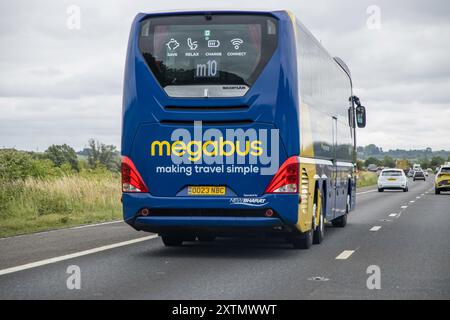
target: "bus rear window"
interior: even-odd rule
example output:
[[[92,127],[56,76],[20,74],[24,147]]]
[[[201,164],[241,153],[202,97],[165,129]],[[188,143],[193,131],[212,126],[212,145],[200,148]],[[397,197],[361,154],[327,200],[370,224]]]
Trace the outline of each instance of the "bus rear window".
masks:
[[[383,171],[382,176],[402,176],[402,172],[400,171]]]
[[[274,52],[277,44],[277,22],[273,17],[262,15],[236,15],[214,14],[210,16],[204,15],[181,15],[152,17],[142,21],[139,42],[139,47],[145,60],[162,87],[171,86],[196,85],[240,85],[251,86]]]

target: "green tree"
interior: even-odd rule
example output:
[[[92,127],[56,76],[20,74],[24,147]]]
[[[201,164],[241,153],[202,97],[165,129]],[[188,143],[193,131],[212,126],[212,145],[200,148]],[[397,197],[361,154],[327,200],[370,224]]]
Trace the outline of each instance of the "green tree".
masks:
[[[357,168],[358,170],[362,170],[362,169],[364,165],[364,161],[358,159],[357,162]]]
[[[381,149],[374,144],[370,144],[364,147],[364,148],[366,155],[376,155],[381,153]]]
[[[53,165],[53,162],[48,159],[37,159],[30,153],[13,149],[4,149],[0,151],[0,180],[12,181],[15,180],[25,179],[29,177],[42,178],[53,176],[58,176],[61,174],[61,170]]]
[[[88,164],[91,169],[97,168],[97,166],[101,165],[107,168],[108,170],[115,171],[119,170],[120,166],[120,160],[117,154],[116,146],[110,145],[106,145],[97,141],[91,138],[88,143],[89,144],[88,151]]]
[[[395,168],[396,164],[394,159],[393,158],[389,156],[385,156],[383,160],[383,163],[382,163],[384,167],[391,168]]]
[[[381,161],[374,157],[369,157],[365,162],[365,166],[367,167],[371,164],[376,164],[374,165],[380,166],[382,164]]]
[[[74,149],[66,144],[61,145],[52,145],[45,151],[46,157],[53,162],[55,166],[60,167],[64,164],[69,164],[73,170],[79,171],[79,167],[78,162],[77,155]]]
[[[445,162],[445,159],[439,156],[434,156],[436,157],[432,157],[430,164],[433,167],[437,167],[441,165]]]
[[[421,166],[422,169],[426,169],[430,167],[431,165],[430,166],[430,161],[427,159],[421,159],[419,162]]]
[[[11,180],[24,179],[29,176],[31,176],[33,169],[33,160],[31,156],[27,153],[18,151],[14,149],[4,149],[0,151],[0,180]]]

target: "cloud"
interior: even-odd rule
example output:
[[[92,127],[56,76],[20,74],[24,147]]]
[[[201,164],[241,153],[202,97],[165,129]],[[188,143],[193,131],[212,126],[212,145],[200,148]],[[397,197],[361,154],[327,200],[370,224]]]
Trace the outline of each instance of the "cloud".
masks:
[[[51,1],[47,0],[31,1],[0,2],[0,44],[0,146],[42,150],[52,143],[68,143],[81,149],[90,137],[96,137],[104,142],[120,145],[121,98],[124,63],[130,25],[136,13],[180,9],[180,0],[150,1]],[[450,2],[443,0],[426,1],[418,0],[379,0],[375,3],[381,10],[381,30],[369,30],[366,26],[368,6],[373,5],[374,1],[360,0],[308,2],[284,0],[278,1],[208,1],[194,0],[182,4],[190,9],[223,8],[291,9],[322,43],[333,56],[339,56],[345,60],[352,72],[355,92],[368,108],[368,127],[358,133],[359,144],[375,143],[385,148],[420,148],[430,146],[436,149],[450,149],[448,121],[450,105],[450,65],[448,58],[450,51],[450,21]],[[67,7],[77,4],[81,10],[81,30],[67,29]]]

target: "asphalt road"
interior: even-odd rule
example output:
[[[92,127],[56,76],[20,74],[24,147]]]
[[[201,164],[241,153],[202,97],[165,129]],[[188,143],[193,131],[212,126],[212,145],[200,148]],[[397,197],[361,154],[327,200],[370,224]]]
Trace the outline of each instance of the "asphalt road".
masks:
[[[219,239],[210,244],[194,243],[178,248],[165,248],[155,235],[136,232],[122,222],[9,238],[0,239],[0,299],[377,299],[450,299],[450,193],[435,196],[431,177],[425,182],[411,182],[410,193],[359,191],[356,210],[349,216],[348,225],[343,230],[327,226],[325,242],[303,251],[295,250],[281,240],[264,241],[260,239]],[[79,266],[81,274],[81,289],[68,290],[66,282],[69,276],[66,269],[72,265]],[[378,266],[380,273],[380,289],[367,289],[368,266]]]

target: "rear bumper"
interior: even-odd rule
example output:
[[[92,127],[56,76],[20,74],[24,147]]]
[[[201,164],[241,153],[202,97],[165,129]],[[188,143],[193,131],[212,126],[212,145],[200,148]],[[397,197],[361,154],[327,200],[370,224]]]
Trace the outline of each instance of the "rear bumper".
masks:
[[[265,231],[278,227],[292,227],[297,224],[299,199],[298,195],[265,195],[261,197],[241,198],[217,197],[200,198],[196,197],[155,197],[149,194],[137,194],[123,193],[123,206],[124,220],[134,228],[138,230],[160,233],[178,230],[215,231],[238,232],[246,230]],[[147,217],[140,216],[139,211],[144,208],[148,208],[150,213]],[[245,203],[234,199],[258,199],[257,203]],[[275,214],[271,217],[266,217],[263,213],[268,209],[272,209]]]
[[[389,190],[402,190],[406,188],[407,187],[393,186],[382,186],[384,187],[379,187],[380,189]]]
[[[404,183],[398,182],[382,182],[378,183],[378,188],[389,189],[403,189],[407,187],[407,183],[405,181]]]
[[[450,185],[435,185],[435,189],[442,191],[450,191]]]

